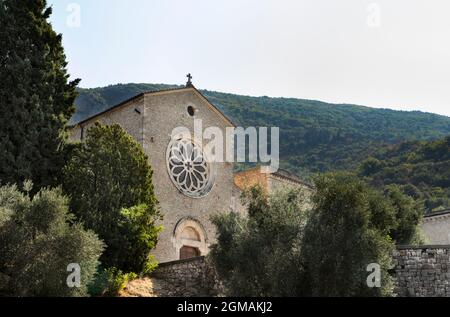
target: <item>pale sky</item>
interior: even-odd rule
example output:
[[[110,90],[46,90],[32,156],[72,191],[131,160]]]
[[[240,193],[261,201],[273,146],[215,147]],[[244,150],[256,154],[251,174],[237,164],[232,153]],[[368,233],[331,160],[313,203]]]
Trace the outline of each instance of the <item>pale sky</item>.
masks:
[[[241,0],[48,0],[55,10],[52,19],[55,30],[62,33],[71,75],[82,79],[81,87],[96,87],[119,83],[151,83],[184,84],[189,71],[194,77],[193,82],[197,88],[255,96],[293,97],[339,103],[350,103],[376,107],[433,112],[450,116],[450,1],[444,0]]]

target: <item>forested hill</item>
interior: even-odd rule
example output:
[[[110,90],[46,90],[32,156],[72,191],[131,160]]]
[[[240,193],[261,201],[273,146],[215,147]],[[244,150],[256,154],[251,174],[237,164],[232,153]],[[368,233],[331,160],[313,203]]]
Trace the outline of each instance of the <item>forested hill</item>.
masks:
[[[303,176],[313,172],[357,168],[360,163],[383,145],[395,144],[408,140],[432,140],[450,135],[450,118],[433,114],[418,112],[405,112],[343,104],[337,105],[317,101],[287,98],[252,97],[208,91],[201,91],[205,96],[228,116],[232,121],[241,126],[279,126],[281,131],[280,148],[282,167]],[[141,92],[172,88],[177,86],[148,84],[123,84],[93,89],[80,89],[80,94],[76,102],[77,112],[72,121],[76,122],[91,115],[106,109]]]
[[[450,136],[443,139],[432,141],[412,141],[393,146],[389,146],[381,149],[361,164],[359,171],[360,176],[367,177],[368,181],[376,187],[382,188],[386,185],[395,184],[400,185],[404,192],[418,200],[424,202],[425,208],[428,212],[439,211],[450,207]]]

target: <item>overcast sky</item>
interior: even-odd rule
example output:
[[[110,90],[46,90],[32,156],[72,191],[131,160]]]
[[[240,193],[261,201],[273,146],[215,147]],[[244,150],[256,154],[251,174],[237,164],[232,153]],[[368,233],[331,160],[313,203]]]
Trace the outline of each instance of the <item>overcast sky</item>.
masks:
[[[49,0],[54,9],[52,20],[55,30],[62,33],[71,75],[82,79],[81,87],[95,87],[129,82],[151,83],[185,84],[188,71],[194,75],[193,83],[199,88],[255,96],[294,97],[340,103],[352,103],[375,107],[433,112],[450,116],[450,1],[446,0],[306,0],[100,0]]]

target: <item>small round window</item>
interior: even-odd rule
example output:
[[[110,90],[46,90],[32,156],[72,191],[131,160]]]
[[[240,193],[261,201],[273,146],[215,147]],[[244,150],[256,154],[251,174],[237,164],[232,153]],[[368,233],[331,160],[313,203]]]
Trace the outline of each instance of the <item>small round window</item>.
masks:
[[[195,111],[194,107],[190,106],[188,106],[187,110],[189,115],[192,117],[195,115]]]

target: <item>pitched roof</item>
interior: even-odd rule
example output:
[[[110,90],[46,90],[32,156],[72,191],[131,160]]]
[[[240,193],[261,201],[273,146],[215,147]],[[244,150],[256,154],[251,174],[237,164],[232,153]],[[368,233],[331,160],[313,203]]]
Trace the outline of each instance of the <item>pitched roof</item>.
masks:
[[[300,179],[299,177],[292,173],[286,170],[282,169],[278,169],[278,171],[274,173],[270,174],[281,178],[282,178],[301,184],[310,188],[312,188],[314,187],[310,184]]]
[[[425,215],[424,218],[431,218],[444,215],[450,214],[450,209],[446,209],[446,210],[436,212],[432,212]]]
[[[264,169],[268,169],[270,167],[261,165],[256,167],[250,168],[240,172],[236,172],[234,176],[240,176],[238,175],[243,174],[254,171],[258,171],[259,173],[264,174],[268,176],[276,177],[284,179],[298,184],[303,185],[311,189],[314,189],[314,186],[304,181],[300,178],[294,174],[286,170],[282,169],[279,168],[276,172],[264,172]]]
[[[71,128],[76,126],[81,125],[105,114],[138,99],[147,95],[150,95],[168,93],[178,91],[185,91],[192,90],[201,98],[208,104],[213,108],[213,110],[223,117],[224,120],[232,126],[235,127],[235,125],[228,117],[224,115],[222,111],[209,101],[198,89],[192,85],[188,87],[172,88],[145,92],[138,94],[111,107],[105,110],[95,114],[72,125]]]

